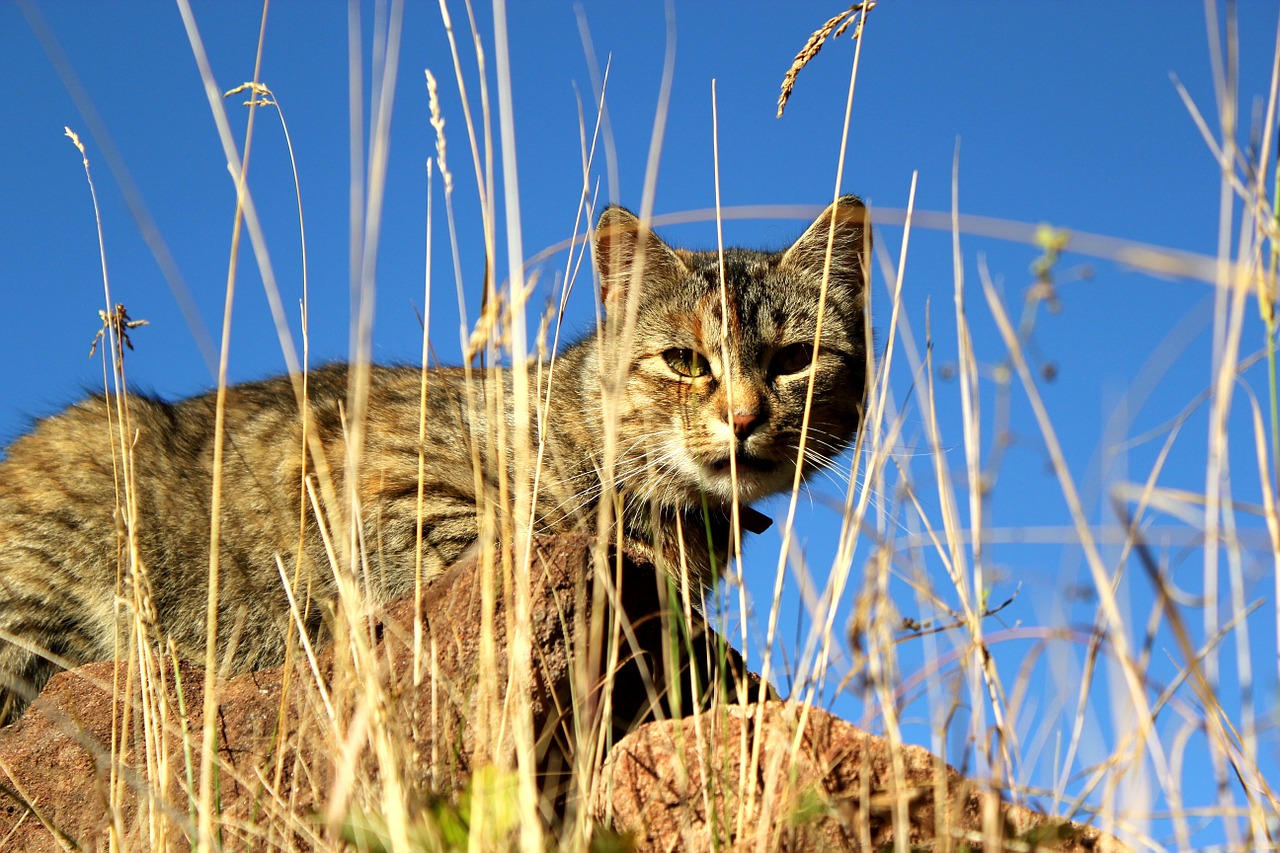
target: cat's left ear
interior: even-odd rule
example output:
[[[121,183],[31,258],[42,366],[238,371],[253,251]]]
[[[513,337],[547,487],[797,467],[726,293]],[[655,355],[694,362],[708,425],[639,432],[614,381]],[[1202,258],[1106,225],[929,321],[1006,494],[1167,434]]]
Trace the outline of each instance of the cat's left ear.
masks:
[[[871,246],[871,239],[866,208],[861,200],[853,195],[844,195],[827,208],[783,255],[780,265],[804,271],[807,276],[819,280],[823,275],[829,243],[831,255],[829,281],[834,284],[846,286],[860,294]]]
[[[686,272],[686,268],[676,253],[629,211],[617,205],[610,205],[601,215],[597,225],[594,242],[595,260],[601,279],[602,295],[607,313],[626,292],[631,283],[639,265],[639,282],[674,281]]]

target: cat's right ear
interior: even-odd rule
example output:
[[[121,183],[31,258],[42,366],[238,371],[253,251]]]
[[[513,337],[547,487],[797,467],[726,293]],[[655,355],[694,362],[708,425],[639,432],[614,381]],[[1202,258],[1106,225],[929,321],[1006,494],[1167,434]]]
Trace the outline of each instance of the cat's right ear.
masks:
[[[783,254],[781,265],[802,271],[814,281],[819,281],[827,274],[832,283],[849,288],[856,294],[861,294],[871,242],[868,214],[863,202],[856,196],[846,194],[825,209],[798,240]]]
[[[595,261],[601,278],[602,297],[606,312],[613,310],[634,280],[640,282],[669,281],[677,279],[685,269],[678,256],[633,214],[622,206],[610,205],[601,215],[597,223],[594,242]]]

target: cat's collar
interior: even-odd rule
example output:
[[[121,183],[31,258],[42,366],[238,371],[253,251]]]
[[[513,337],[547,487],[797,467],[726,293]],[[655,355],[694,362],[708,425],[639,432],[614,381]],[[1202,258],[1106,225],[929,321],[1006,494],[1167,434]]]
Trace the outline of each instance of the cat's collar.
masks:
[[[751,533],[760,534],[767,530],[774,523],[772,518],[749,506],[739,506],[739,518],[741,526]]]

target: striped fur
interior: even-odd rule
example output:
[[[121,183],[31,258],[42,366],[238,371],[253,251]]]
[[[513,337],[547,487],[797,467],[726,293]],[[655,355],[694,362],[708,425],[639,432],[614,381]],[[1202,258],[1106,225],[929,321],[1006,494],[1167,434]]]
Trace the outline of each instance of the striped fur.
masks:
[[[719,255],[671,249],[623,208],[611,207],[601,217],[594,246],[608,315],[604,328],[561,352],[550,374],[550,401],[533,391],[533,440],[543,445],[535,511],[535,533],[595,528],[602,492],[620,496],[622,538],[676,572],[684,564],[697,595],[706,592],[729,553],[728,509],[792,487],[810,369],[816,372],[804,473],[824,464],[847,445],[858,423],[867,360],[862,312],[866,245],[861,202],[846,196],[836,207],[834,249],[822,300],[830,208],[785,252],[725,251],[722,293]],[[514,411],[510,375],[500,370],[435,369],[428,372],[425,441],[419,444],[421,370],[413,367],[372,367],[357,479],[348,490],[350,424],[346,406],[354,370],[333,364],[308,375],[308,419],[314,434],[306,466],[314,497],[303,498],[303,426],[294,379],[281,377],[229,388],[226,405],[220,555],[219,650],[235,672],[279,663],[284,653],[290,611],[276,561],[318,602],[307,611],[311,634],[323,635],[337,591],[336,571],[321,536],[347,523],[355,495],[363,553],[354,573],[375,604],[411,592],[416,582],[420,449],[424,458],[421,563],[426,579],[439,574],[477,543],[484,515],[520,477],[533,478],[533,465],[518,469],[509,449],[498,450],[497,435],[512,435]],[[216,399],[211,393],[174,403],[136,396],[128,398],[137,560],[131,558],[122,500],[119,430],[108,425],[117,401],[95,396],[43,421],[12,444],[0,466],[0,726],[15,718],[58,666],[112,658],[132,603],[136,581],[144,590],[144,619],[188,656],[204,654]],[[816,360],[809,364],[821,300],[824,316]],[[690,364],[706,365],[702,375],[681,375]],[[728,468],[736,452],[736,490]]]

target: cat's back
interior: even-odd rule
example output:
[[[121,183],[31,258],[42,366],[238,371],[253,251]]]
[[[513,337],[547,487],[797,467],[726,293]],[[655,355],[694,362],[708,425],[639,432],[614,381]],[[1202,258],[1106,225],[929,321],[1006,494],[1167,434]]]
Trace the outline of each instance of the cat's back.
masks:
[[[419,368],[372,366],[361,372],[337,362],[311,370],[306,377],[286,375],[227,387],[222,405],[223,455],[221,473],[234,487],[229,493],[232,502],[257,495],[265,504],[280,499],[279,488],[287,483],[295,488],[303,471],[303,400],[305,394],[307,428],[317,437],[335,476],[341,476],[356,417],[360,417],[369,464],[376,469],[417,459],[420,440],[437,463],[453,457],[470,458],[470,437],[487,423],[486,411],[494,404],[481,371],[469,380],[461,369],[433,369],[424,376]],[[111,516],[124,491],[126,473],[131,470],[130,485],[146,503],[151,496],[168,503],[179,495],[207,503],[213,471],[219,404],[215,390],[174,402],[134,393],[123,399],[98,393],[36,423],[32,430],[13,441],[0,461],[0,502],[18,502],[26,508],[22,515],[43,515],[54,510]],[[364,412],[353,411],[352,399],[364,398]]]

